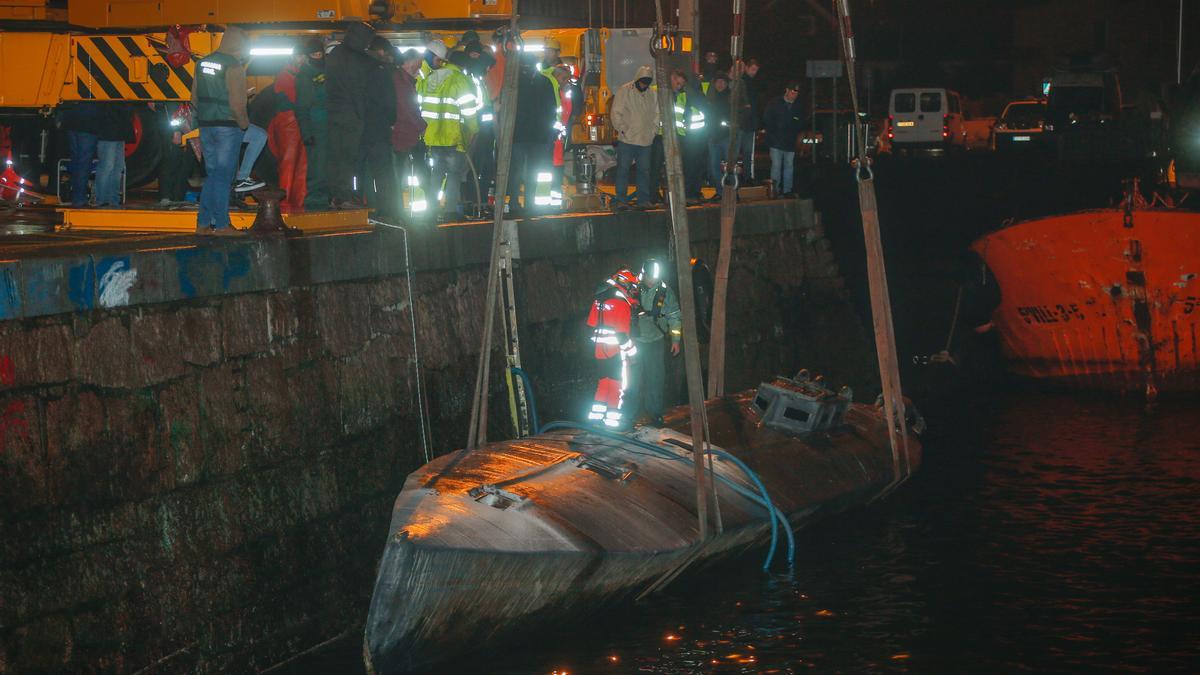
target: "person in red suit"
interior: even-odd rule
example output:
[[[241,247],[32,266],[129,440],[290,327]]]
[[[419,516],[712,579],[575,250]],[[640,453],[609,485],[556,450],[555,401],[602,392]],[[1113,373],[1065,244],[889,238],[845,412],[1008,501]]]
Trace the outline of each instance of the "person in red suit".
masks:
[[[308,49],[320,51],[319,47],[305,46],[297,49],[285,67],[278,73],[272,86],[277,97],[276,112],[268,128],[268,147],[277,161],[280,187],[287,194],[280,204],[287,211],[303,211],[307,190],[307,153],[304,139],[311,137],[309,112],[308,103],[299,99],[297,93],[297,75],[307,59]]]
[[[593,329],[591,339],[595,344],[594,355],[599,365],[599,379],[588,419],[589,423],[600,424],[611,429],[629,428],[625,413],[632,413],[629,387],[635,380],[630,371],[634,367],[637,350],[633,337],[633,323],[639,304],[639,287],[637,275],[627,268],[622,268],[610,277],[597,293],[586,324]]]

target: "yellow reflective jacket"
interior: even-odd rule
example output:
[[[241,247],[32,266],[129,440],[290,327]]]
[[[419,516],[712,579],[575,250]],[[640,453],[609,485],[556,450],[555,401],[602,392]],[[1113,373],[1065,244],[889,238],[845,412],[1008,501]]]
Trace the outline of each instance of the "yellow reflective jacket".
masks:
[[[481,106],[475,85],[458,67],[447,63],[440,68],[429,72],[420,82],[418,93],[420,99],[421,113],[427,124],[424,136],[426,145],[430,147],[454,147],[462,152],[478,130]]]
[[[698,107],[688,105],[686,90],[682,90],[675,96],[674,109],[674,119],[676,132],[680,136],[686,136],[689,131],[698,132],[705,128],[705,117],[702,111]]]

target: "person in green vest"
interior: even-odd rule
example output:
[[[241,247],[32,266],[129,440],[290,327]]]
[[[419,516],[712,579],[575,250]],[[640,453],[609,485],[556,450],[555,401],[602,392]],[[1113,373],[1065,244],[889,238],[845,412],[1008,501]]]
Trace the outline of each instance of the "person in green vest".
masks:
[[[699,203],[702,197],[701,186],[705,171],[707,148],[706,122],[703,104],[703,97],[699,92],[698,87],[691,86],[687,75],[682,69],[675,69],[671,75],[671,84],[674,95],[674,116],[673,125],[680,142],[681,157],[685,180],[685,197],[689,204]]]
[[[196,65],[191,98],[200,135],[207,175],[201,194],[197,220],[197,233],[238,234],[232,227],[229,212],[230,191],[233,185],[242,138],[249,123],[246,100],[246,72],[243,63],[249,56],[249,43],[246,33],[236,26],[229,26],[226,30],[216,51],[200,59]]]

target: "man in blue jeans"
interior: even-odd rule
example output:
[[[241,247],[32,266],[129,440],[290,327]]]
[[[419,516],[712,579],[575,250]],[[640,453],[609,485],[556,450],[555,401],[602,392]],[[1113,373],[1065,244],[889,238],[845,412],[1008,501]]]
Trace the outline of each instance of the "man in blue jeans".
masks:
[[[727,158],[728,144],[730,139],[731,99],[731,92],[729,88],[729,76],[725,73],[716,73],[713,77],[707,95],[708,123],[711,127],[707,145],[708,169],[708,179],[715,191],[713,201],[719,201],[722,196],[723,175],[722,164]]]
[[[621,210],[629,208],[629,198],[627,194],[630,166],[636,162],[637,172],[635,197],[640,208],[655,200],[651,186],[652,159],[651,152],[660,116],[655,94],[650,88],[653,80],[653,71],[649,65],[643,65],[637,70],[635,79],[621,86],[614,97],[612,109],[612,124],[618,135],[615,208]]]
[[[96,154],[98,158],[95,175],[95,202],[97,207],[120,208],[122,201],[122,189],[125,172],[125,143],[133,141],[133,113],[128,104],[120,103],[108,103],[101,108],[100,121],[97,128],[97,140]]]
[[[67,132],[70,155],[70,200],[72,208],[82,208],[87,206],[89,197],[89,178],[96,155],[98,140],[97,131],[101,110],[96,102],[84,101],[72,106],[67,105],[60,108],[60,117],[62,129]]]
[[[771,162],[771,177],[776,195],[787,196],[794,196],[793,178],[795,150],[797,138],[804,127],[804,119],[803,106],[798,102],[799,84],[794,81],[787,83],[783,96],[772,101],[767,106],[763,119]]]
[[[246,102],[246,76],[243,62],[248,57],[249,45],[246,32],[232,25],[226,31],[218,49],[197,62],[192,95],[207,174],[201,193],[196,232],[223,235],[239,234],[232,228],[229,213],[229,201],[241,144],[249,123]]]

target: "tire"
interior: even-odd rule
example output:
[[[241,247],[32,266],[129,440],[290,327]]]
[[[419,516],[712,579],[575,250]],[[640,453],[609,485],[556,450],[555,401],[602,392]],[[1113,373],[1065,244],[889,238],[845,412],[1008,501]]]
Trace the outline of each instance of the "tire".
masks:
[[[134,110],[135,143],[126,144],[126,182],[129,189],[143,186],[158,179],[165,154],[164,135],[160,132],[167,124],[164,110],[152,110],[144,106],[139,106]]]
[[[44,190],[45,186],[41,179],[44,174],[49,175],[51,186],[53,181],[55,168],[53,161],[57,157],[56,135],[50,121],[39,116],[31,115],[21,115],[0,118],[0,127],[8,127],[11,144],[13,167],[17,174],[35,184],[38,190]],[[40,160],[43,129],[47,131],[46,163]]]

